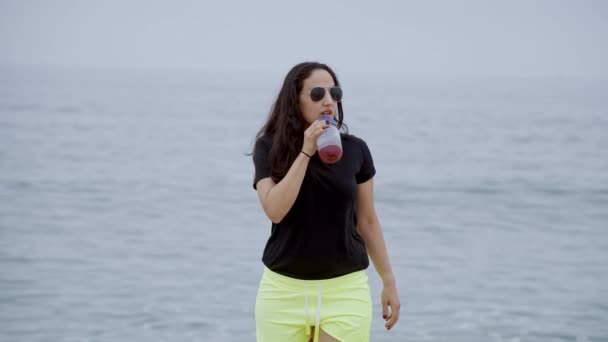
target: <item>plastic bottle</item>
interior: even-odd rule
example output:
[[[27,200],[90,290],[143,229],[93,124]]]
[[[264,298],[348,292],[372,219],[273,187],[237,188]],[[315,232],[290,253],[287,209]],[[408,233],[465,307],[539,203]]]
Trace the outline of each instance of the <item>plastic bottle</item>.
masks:
[[[337,126],[338,122],[333,119],[328,117],[324,114],[323,120],[329,122],[329,127],[325,129],[323,133],[317,138],[317,148],[319,156],[322,161],[326,163],[331,164],[335,163],[340,160],[343,150],[342,151],[341,139],[339,131]]]

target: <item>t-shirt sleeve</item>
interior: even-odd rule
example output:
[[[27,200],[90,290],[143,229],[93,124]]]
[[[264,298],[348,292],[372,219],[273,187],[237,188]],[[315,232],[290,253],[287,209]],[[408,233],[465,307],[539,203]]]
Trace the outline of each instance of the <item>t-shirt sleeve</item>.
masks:
[[[263,138],[259,138],[256,142],[254,149],[253,156],[253,160],[255,168],[255,172],[253,184],[253,188],[257,190],[256,186],[258,181],[271,176],[271,172],[268,158],[270,150],[270,146],[267,140]]]
[[[367,145],[364,141],[361,141],[362,161],[361,166],[355,177],[358,185],[365,182],[372,178],[375,175],[376,171],[371,153]]]

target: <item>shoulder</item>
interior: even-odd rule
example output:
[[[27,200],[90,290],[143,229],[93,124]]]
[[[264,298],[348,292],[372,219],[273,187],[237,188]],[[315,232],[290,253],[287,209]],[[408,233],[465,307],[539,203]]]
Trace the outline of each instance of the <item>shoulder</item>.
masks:
[[[343,140],[350,143],[358,145],[365,144],[365,142],[363,139],[352,134],[341,133],[341,136],[342,140]]]
[[[266,135],[262,135],[256,139],[256,145],[260,144],[268,146],[271,146],[272,144],[272,139],[271,137]]]
[[[272,146],[272,138],[265,136],[261,136],[256,139],[252,154],[254,161],[263,161],[264,164],[266,161],[269,157]]]
[[[371,152],[367,144],[363,139],[353,135],[344,135],[342,140],[348,147],[352,152],[351,157],[356,162],[357,171],[355,175],[357,184],[363,183],[372,178],[376,172]]]
[[[367,144],[365,140],[361,138],[351,134],[341,134],[342,140],[342,142],[356,148],[358,148],[364,151],[369,150]]]
[[[272,145],[272,138],[268,136],[264,135],[258,137],[255,142],[254,152],[255,154],[255,151],[264,150],[269,150]]]

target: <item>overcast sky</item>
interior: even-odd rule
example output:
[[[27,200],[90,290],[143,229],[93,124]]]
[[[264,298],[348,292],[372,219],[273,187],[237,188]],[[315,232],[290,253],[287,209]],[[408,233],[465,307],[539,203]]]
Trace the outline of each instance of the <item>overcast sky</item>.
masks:
[[[170,68],[192,68],[208,70],[238,70],[283,71],[295,63],[305,60],[317,60],[328,63],[342,71],[386,71],[447,74],[504,75],[566,75],[608,78],[608,0],[546,1],[523,0],[519,1],[330,1],[307,0],[291,1],[236,1],[72,0],[0,0],[0,64],[41,64],[113,67]]]

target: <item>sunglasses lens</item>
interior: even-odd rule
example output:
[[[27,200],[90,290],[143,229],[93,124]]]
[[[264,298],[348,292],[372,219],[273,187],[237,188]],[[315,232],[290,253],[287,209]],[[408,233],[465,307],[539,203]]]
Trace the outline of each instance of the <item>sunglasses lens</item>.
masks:
[[[330,88],[330,94],[333,99],[337,102],[341,101],[343,96],[343,93],[341,88],[337,86]]]
[[[311,89],[310,94],[312,101],[317,102],[321,100],[325,95],[325,89],[321,87],[316,87]]]

